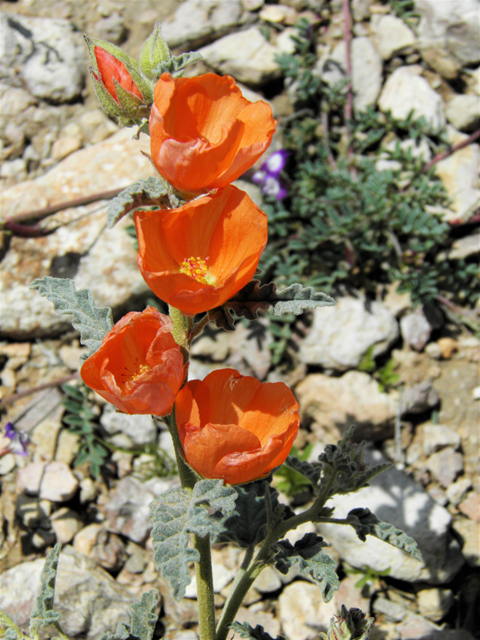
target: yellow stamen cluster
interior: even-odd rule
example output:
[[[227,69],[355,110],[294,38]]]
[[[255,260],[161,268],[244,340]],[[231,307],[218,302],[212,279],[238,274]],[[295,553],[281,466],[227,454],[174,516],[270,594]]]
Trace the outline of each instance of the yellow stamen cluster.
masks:
[[[130,378],[130,381],[134,381],[147,372],[152,368],[147,365],[148,364],[144,364],[140,365],[136,372],[133,373]]]
[[[180,272],[187,275],[196,280],[202,283],[207,284],[207,277],[208,271],[206,261],[199,257],[195,258],[191,257],[184,260],[181,265]]]

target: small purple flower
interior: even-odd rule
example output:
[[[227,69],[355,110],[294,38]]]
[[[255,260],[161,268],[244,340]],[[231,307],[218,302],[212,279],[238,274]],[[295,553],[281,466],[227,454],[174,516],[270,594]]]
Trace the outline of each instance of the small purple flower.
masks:
[[[279,179],[280,174],[284,168],[287,160],[290,153],[284,149],[280,149],[269,156],[265,162],[261,166],[259,171],[255,172],[252,178],[254,182],[262,186],[262,193],[274,197],[279,201],[285,198],[288,194],[287,189],[283,183]]]
[[[0,455],[4,455],[7,453],[12,453],[23,456],[28,456],[27,447],[29,440],[25,432],[17,431],[12,423],[8,422],[4,428],[4,437],[10,440],[10,444],[4,449],[0,451]]]

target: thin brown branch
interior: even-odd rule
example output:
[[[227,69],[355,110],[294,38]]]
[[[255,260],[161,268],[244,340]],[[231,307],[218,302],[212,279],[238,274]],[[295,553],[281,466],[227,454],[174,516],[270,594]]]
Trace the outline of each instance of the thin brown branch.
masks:
[[[6,398],[0,402],[0,409],[15,402],[20,399],[36,393],[43,390],[53,387],[61,386],[63,384],[71,380],[79,378],[79,373],[77,372],[59,379],[51,381],[12,395]]]
[[[480,129],[461,142],[451,147],[445,151],[438,154],[427,164],[423,168],[421,173],[426,173],[436,164],[442,160],[450,156],[457,151],[471,144],[480,137]]]
[[[78,207],[102,200],[107,200],[117,196],[123,189],[119,188],[90,195],[74,199],[54,205],[49,206],[36,210],[15,215],[4,220],[0,221],[0,230],[10,230],[15,231],[15,225],[23,225],[25,223],[38,222],[54,214],[69,208]]]

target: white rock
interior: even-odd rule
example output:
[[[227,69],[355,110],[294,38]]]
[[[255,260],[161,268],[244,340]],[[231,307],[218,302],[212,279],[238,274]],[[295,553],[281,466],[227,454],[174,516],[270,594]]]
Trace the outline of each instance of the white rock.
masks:
[[[357,425],[357,439],[382,439],[391,435],[399,398],[397,391],[387,394],[380,391],[377,382],[366,373],[355,371],[351,371],[338,378],[320,374],[311,374],[295,387],[295,393],[300,405],[301,417],[307,416],[315,422],[325,434],[325,440],[330,441],[338,437],[353,423]]]
[[[439,621],[447,614],[454,602],[454,596],[452,591],[448,589],[435,588],[437,589],[424,589],[418,592],[417,597],[418,606],[420,614],[433,621]]]
[[[107,631],[111,632],[119,621],[129,623],[128,608],[137,598],[131,595],[126,587],[122,587],[105,571],[94,562],[74,551],[71,547],[67,547],[60,555],[55,592],[55,610],[61,614],[63,631],[71,638],[80,636],[88,640],[97,640]],[[19,626],[28,628],[29,617],[35,603],[40,585],[40,576],[45,563],[44,558],[20,564],[2,574],[2,582],[0,588],[0,608],[10,615]]]
[[[2,13],[0,17],[0,76],[14,79],[17,73],[34,96],[55,102],[69,101],[79,96],[84,86],[86,70],[86,55],[80,33],[75,31],[73,25],[66,21],[47,18],[29,18],[16,14]]]
[[[363,112],[367,107],[375,105],[380,92],[382,81],[382,60],[368,37],[352,38],[351,47],[353,100],[354,110]],[[342,40],[335,48],[332,53],[324,55],[316,65],[314,72],[330,85],[335,84],[346,77],[346,51],[345,44]]]
[[[283,583],[281,579],[280,574],[274,567],[267,566],[260,574],[254,583],[254,588],[261,593],[269,593],[277,591],[281,588]]]
[[[433,453],[442,449],[448,446],[451,446],[457,449],[461,446],[461,439],[460,435],[452,429],[444,425],[429,423],[418,426],[417,432],[420,434],[423,441],[423,448],[424,452],[427,457]]]
[[[216,562],[212,562],[212,570],[214,586],[214,592],[219,593],[229,584],[231,583],[235,575],[235,571],[229,569],[225,566]],[[185,596],[186,598],[195,599],[197,598],[197,584],[196,577],[194,574],[190,583],[186,589]]]
[[[261,84],[280,76],[280,70],[275,58],[279,50],[265,39],[258,27],[254,26],[246,30],[230,34],[199,50],[206,63],[218,72],[231,75],[238,81],[256,85]]]
[[[430,0],[415,0],[415,9],[422,17],[417,29],[423,58],[435,70],[447,78],[454,78],[462,66],[480,63],[480,48],[478,44],[478,34],[480,30],[480,4],[478,0],[450,0],[446,1]]]
[[[430,130],[434,131],[445,127],[445,115],[441,96],[432,89],[426,80],[418,75],[419,69],[410,67],[398,67],[388,79],[383,88],[378,101],[379,109],[384,112],[391,111],[393,117],[401,120],[406,119],[412,109],[415,120],[424,117]]]
[[[360,22],[370,17],[370,7],[374,2],[374,0],[352,0],[351,5],[352,16],[356,22]]]
[[[422,311],[416,311],[401,318],[400,323],[400,329],[406,344],[417,351],[422,351],[430,338],[432,327],[425,316]]]
[[[449,582],[462,566],[463,560],[457,541],[452,539],[449,531],[452,519],[448,511],[434,502],[425,490],[419,486],[404,473],[392,467],[372,480],[370,486],[350,495],[334,497],[327,505],[335,507],[335,518],[345,517],[349,511],[360,506],[368,508],[381,520],[392,524],[405,532],[416,541],[423,556],[423,562],[418,562],[398,549],[368,535],[365,543],[361,542],[351,528],[320,524],[320,532],[339,553],[342,558],[354,567],[361,568],[366,565],[379,572],[389,569],[389,577],[410,582],[427,582],[431,584],[441,584]],[[376,451],[368,461],[377,464],[386,460]]]
[[[163,36],[170,47],[175,47],[184,43],[202,44],[216,36],[225,34],[241,22],[242,12],[242,3],[238,0],[186,0],[180,4],[173,17],[162,23]]]
[[[10,453],[7,454],[0,457],[0,476],[6,475],[15,469],[16,464],[14,455]]]
[[[451,248],[448,252],[448,258],[454,260],[460,260],[480,253],[480,229],[478,229],[473,231],[470,235],[465,236],[454,241]]]
[[[51,524],[56,536],[57,540],[63,544],[66,544],[72,540],[77,532],[82,528],[83,523],[79,515],[74,511],[65,507],[55,512],[50,518]]]
[[[384,60],[388,60],[394,55],[409,47],[415,46],[416,42],[415,33],[407,26],[403,20],[393,15],[384,15],[374,14],[370,23],[370,27],[373,34],[373,41],[377,49]]]
[[[449,501],[452,505],[456,506],[465,499],[466,494],[472,486],[472,481],[468,478],[464,477],[459,479],[448,487],[446,489],[446,495]]]
[[[280,4],[278,5],[265,5],[263,9],[261,10],[259,15],[260,19],[269,22],[279,24],[293,24],[297,16],[297,13],[294,8]]]
[[[478,125],[480,118],[480,97],[472,95],[457,95],[447,103],[445,111],[447,119],[457,130],[464,131],[469,131],[475,129]]]
[[[286,587],[281,594],[278,601],[278,614],[282,624],[283,632],[289,640],[313,640],[318,638],[319,632],[327,632],[331,618],[338,613],[334,598],[328,604],[323,601],[321,592],[317,585],[302,581],[296,581]]]
[[[463,221],[467,220],[470,216],[480,205],[480,190],[478,186],[478,168],[480,164],[480,148],[478,144],[470,144],[437,163],[435,167],[435,172],[441,179],[452,203],[443,218],[447,221],[457,219]],[[468,136],[455,130],[452,126],[447,126],[447,136],[449,143],[453,146],[465,140]]]
[[[32,495],[38,495],[42,479],[45,471],[46,463],[41,461],[30,463],[18,471],[17,476],[17,482],[18,488]]]
[[[39,494],[42,499],[46,499],[55,502],[65,502],[71,499],[75,494],[78,488],[79,482],[65,463],[53,461],[49,463],[46,467],[41,481]]]
[[[368,302],[360,294],[359,297],[339,297],[335,306],[319,308],[314,311],[314,319],[310,332],[300,345],[299,356],[301,361],[308,364],[314,364],[341,371],[358,366],[368,349],[373,347],[373,357],[383,354],[397,338],[399,334],[398,325],[393,315],[382,303],[376,301]]]
[[[460,452],[455,451],[453,447],[446,447],[432,454],[427,460],[426,467],[435,481],[437,481],[445,488],[449,487],[464,470],[464,463],[463,456]]]
[[[118,412],[112,405],[106,405],[99,422],[110,436],[119,433],[127,434],[135,445],[143,445],[156,442],[157,438],[157,428],[153,420],[151,415],[130,415]]]
[[[57,315],[50,302],[28,287],[33,280],[48,274],[73,277],[77,289],[90,288],[97,306],[125,307],[131,298],[149,291],[136,265],[136,250],[132,240],[125,231],[126,218],[112,229],[105,232],[105,210],[97,202],[83,207],[66,209],[49,218],[50,224],[64,224],[56,232],[42,238],[13,238],[9,250],[0,265],[0,293],[3,303],[0,324],[0,334],[8,337],[23,336],[27,338],[60,332],[72,327],[67,317]],[[133,141],[130,129],[123,129],[103,142],[73,153],[44,175],[2,190],[2,213],[5,217],[68,201],[75,198],[117,188],[123,188],[140,179],[152,174],[151,162],[141,154],[141,150],[149,150],[148,140]]]

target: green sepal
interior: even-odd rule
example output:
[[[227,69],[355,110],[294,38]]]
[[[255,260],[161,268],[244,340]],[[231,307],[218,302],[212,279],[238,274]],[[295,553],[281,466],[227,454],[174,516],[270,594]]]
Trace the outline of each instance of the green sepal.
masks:
[[[150,113],[150,107],[143,101],[135,95],[127,90],[114,78],[113,80],[117,97],[125,113],[131,118],[135,119],[148,118]]]
[[[140,55],[139,62],[139,69],[144,76],[153,81],[159,80],[154,70],[172,57],[168,46],[161,34],[161,28],[160,23],[156,22],[153,31],[149,37],[145,42]]]
[[[359,608],[351,608],[349,611],[343,604],[339,615],[332,618],[329,629],[327,633],[321,632],[320,636],[322,640],[368,640],[370,634],[370,630],[374,622],[374,618],[367,618],[365,614]]]
[[[96,78],[94,69],[90,66],[89,71],[94,87],[95,92],[102,108],[109,115],[115,117],[120,117],[126,114],[124,110],[116,101],[107,90],[103,83]]]

